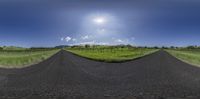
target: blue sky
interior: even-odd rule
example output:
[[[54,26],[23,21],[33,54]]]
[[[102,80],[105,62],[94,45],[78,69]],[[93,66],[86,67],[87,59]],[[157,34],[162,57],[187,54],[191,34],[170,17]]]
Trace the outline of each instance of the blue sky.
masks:
[[[36,46],[48,46],[82,44],[128,44],[144,46],[177,46],[200,45],[200,15],[199,11],[200,7],[200,2],[197,0],[45,0],[41,1],[37,0],[0,0],[0,46],[7,45],[11,45],[27,47]],[[102,22],[97,22],[97,20],[104,21]]]

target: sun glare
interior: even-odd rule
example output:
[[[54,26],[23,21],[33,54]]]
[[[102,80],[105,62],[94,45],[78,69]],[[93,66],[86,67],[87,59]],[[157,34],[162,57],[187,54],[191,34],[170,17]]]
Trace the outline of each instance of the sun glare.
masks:
[[[105,21],[105,18],[101,17],[98,17],[94,19],[94,22],[98,24],[102,24],[105,23],[106,19]]]

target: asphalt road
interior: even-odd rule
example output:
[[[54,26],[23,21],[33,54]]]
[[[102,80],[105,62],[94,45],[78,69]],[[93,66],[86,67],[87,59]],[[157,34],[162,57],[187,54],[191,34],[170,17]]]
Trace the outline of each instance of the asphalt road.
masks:
[[[94,61],[79,57],[68,52],[64,51],[60,51],[52,57],[45,61],[40,63],[26,68],[20,69],[13,69],[9,70],[5,69],[0,69],[0,99],[200,99],[200,68],[184,63],[175,58],[164,51],[159,51],[155,53],[136,60],[126,62],[122,63],[107,63]]]

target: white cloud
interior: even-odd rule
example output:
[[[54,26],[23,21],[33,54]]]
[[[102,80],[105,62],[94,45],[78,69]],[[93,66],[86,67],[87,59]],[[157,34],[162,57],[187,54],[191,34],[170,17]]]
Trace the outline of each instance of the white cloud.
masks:
[[[86,35],[84,36],[82,36],[81,39],[86,40],[92,38],[92,36]]]
[[[97,29],[97,32],[100,33],[104,33],[106,30],[103,28],[99,29]]]
[[[68,36],[65,38],[66,43],[67,42],[69,42],[72,38]]]
[[[123,43],[124,41],[120,39],[116,39],[115,42],[119,43]]]
[[[113,41],[114,39],[114,44],[129,44],[130,42],[130,40],[128,39],[120,39],[112,38]]]
[[[104,42],[98,42],[95,44],[100,45],[110,45],[110,43]]]
[[[59,40],[63,41],[64,39],[64,37],[60,37],[62,38]]]
[[[74,45],[83,45],[87,44],[92,45],[109,45],[111,43],[103,42],[97,42],[93,40],[94,41],[90,41],[77,43],[71,44]]]
[[[99,39],[95,37],[97,36],[92,35],[83,35],[83,36],[76,38],[68,36],[64,37],[61,37],[60,39],[61,41],[70,42],[71,45],[83,45],[87,44],[94,45],[94,44],[99,45],[111,45],[124,44],[128,44],[132,43],[135,39],[134,37],[126,38],[120,38],[112,37],[109,39],[103,39],[99,40]]]
[[[75,38],[73,38],[72,41],[74,41],[74,42],[78,40]]]
[[[69,42],[69,41],[73,39],[69,36],[66,37],[61,37],[60,40],[63,41]]]

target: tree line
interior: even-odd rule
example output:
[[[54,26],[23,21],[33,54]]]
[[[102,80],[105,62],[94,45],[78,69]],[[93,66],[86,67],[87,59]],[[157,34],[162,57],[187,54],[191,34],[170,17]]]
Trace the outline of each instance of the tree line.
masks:
[[[91,49],[100,48],[112,48],[110,49],[115,48],[147,48],[162,49],[178,49],[182,48],[187,49],[200,49],[200,46],[195,45],[185,46],[187,47],[183,47],[169,46],[171,47],[164,46],[160,47],[156,46],[151,47],[145,46],[133,46],[129,44],[127,45],[92,45],[87,44],[83,45],[74,45],[72,46],[64,45],[53,47],[38,47],[24,48],[21,49],[25,50],[50,50],[55,49],[70,48],[93,48]],[[0,50],[7,50],[6,47],[7,46],[2,46],[1,48],[0,46]],[[16,49],[14,48],[19,49],[20,49],[20,47],[13,47],[14,51]]]

